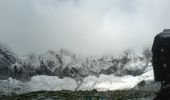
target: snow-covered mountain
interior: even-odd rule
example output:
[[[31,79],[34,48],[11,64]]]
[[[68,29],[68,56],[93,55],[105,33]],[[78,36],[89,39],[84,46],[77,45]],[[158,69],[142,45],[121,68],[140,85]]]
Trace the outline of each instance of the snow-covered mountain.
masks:
[[[120,57],[108,56],[88,56],[86,57],[74,54],[74,53],[66,49],[61,49],[58,51],[54,51],[50,50],[45,54],[37,55],[33,53],[23,57],[18,57],[9,49],[3,45],[0,45],[0,64],[1,64],[0,68],[1,72],[8,72],[6,73],[1,73],[0,78],[0,80],[2,76],[6,76],[18,79],[22,79],[29,78],[36,75],[44,75],[57,76],[60,78],[67,77],[71,77],[76,79],[79,78],[83,78],[88,76],[91,75],[97,76],[97,77],[101,74],[105,74],[107,75],[114,74],[119,76],[124,75],[135,75],[133,76],[139,75],[146,71],[151,66],[150,62],[150,58],[144,57],[147,55],[140,56],[136,55],[131,51],[125,51]]]
[[[151,58],[151,53],[149,49],[145,49],[142,56],[137,55],[133,52],[129,50],[125,51],[119,57],[109,56],[85,56],[77,55],[70,51],[66,49],[61,49],[58,51],[54,51],[50,50],[44,54],[37,55],[33,53],[23,57],[20,57],[15,54],[4,44],[0,44],[0,86],[1,90],[7,89],[8,90],[15,91],[19,93],[24,91],[27,92],[41,90],[60,90],[64,89],[75,90],[89,90],[93,89],[102,90],[112,90],[121,89],[132,88],[139,83],[147,78],[141,75],[148,76],[144,74],[147,73],[152,73]],[[149,76],[153,81],[153,75],[149,74]],[[69,88],[70,84],[72,86]]]

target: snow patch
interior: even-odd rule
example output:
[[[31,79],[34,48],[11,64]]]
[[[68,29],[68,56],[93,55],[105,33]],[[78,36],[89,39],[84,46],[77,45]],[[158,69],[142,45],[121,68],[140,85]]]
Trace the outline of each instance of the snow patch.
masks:
[[[43,75],[39,76],[40,75],[36,76],[35,76],[31,78],[31,81],[27,82],[22,82],[18,80],[10,78],[6,80],[0,80],[0,95],[4,94],[5,95],[15,94],[19,94],[31,92],[36,91],[40,91],[44,90],[49,91],[68,90],[73,90],[73,92],[76,88],[76,81],[74,79],[67,77],[66,77],[62,79],[57,78],[59,77],[53,76],[47,76]]]
[[[80,87],[79,90],[90,90],[97,89],[99,91],[115,90],[119,90],[130,89],[134,87],[139,83],[144,80],[153,80],[153,71],[151,71],[153,70],[149,71],[139,76],[133,77],[135,76],[127,75],[120,77],[113,75],[115,74],[109,75],[105,75],[101,74],[98,78],[94,76],[89,76],[85,78],[83,83]]]
[[[43,75],[39,75],[31,78],[31,81],[27,82],[22,82],[18,80],[10,78],[6,80],[0,80],[0,92],[1,96],[3,94],[9,95],[10,94],[19,94],[31,92],[36,91],[40,91],[44,90],[49,91],[70,90],[74,91],[77,89],[77,85],[75,80],[71,78],[67,77],[65,77],[62,79],[61,79],[56,76],[49,76]],[[83,82],[79,88],[78,90],[89,90],[96,89],[99,91],[115,90],[119,90],[130,89],[134,87],[139,83],[144,80],[149,81],[153,81],[153,71],[151,70],[139,76],[134,77],[136,76],[127,75],[120,77],[113,75],[115,74],[109,75],[105,75],[101,74],[98,78],[95,76],[89,76],[85,78],[84,78]]]

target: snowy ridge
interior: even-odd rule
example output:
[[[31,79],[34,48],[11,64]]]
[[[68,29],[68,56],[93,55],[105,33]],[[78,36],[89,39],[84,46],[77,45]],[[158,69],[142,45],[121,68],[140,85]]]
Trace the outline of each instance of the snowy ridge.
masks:
[[[150,51],[147,51],[148,54],[147,54],[142,55],[144,56],[139,56],[134,53],[131,51],[125,51],[122,55],[118,57],[110,56],[89,56],[85,57],[83,56],[79,56],[66,49],[62,49],[58,51],[49,51],[45,54],[37,55],[33,53],[23,57],[18,58],[12,57],[16,59],[16,60],[11,62],[7,62],[7,60],[3,60],[3,59],[8,58],[12,58],[11,54],[10,56],[5,53],[0,54],[1,55],[2,55],[6,54],[7,56],[0,59],[0,61],[3,67],[0,67],[1,71],[7,73],[0,73],[0,79],[6,79],[10,77],[22,80],[28,80],[32,77],[36,75],[44,75],[57,76],[60,78],[67,77],[71,77],[77,80],[82,81],[81,79],[86,77],[90,75],[99,77],[101,73],[102,74],[109,75],[114,74],[118,76],[127,75],[134,75],[132,76],[140,75],[148,70],[151,66],[149,65],[151,56],[150,55]],[[150,56],[147,58],[148,55]]]
[[[145,49],[142,56],[136,55],[133,51],[128,50],[123,53],[119,57],[115,57],[111,55],[109,56],[86,56],[77,55],[70,51],[66,49],[62,49],[58,51],[54,51],[50,50],[45,54],[37,55],[33,53],[23,57],[19,57],[14,54],[9,48],[4,46],[5,45],[0,45],[0,94],[25,93],[34,91],[49,90],[47,91],[56,90],[66,90],[64,89],[73,90],[89,90],[96,89],[100,91],[112,90],[116,90],[129,89],[135,87],[139,83],[144,80],[148,79],[149,80],[153,80],[151,61],[151,53],[149,49]]]

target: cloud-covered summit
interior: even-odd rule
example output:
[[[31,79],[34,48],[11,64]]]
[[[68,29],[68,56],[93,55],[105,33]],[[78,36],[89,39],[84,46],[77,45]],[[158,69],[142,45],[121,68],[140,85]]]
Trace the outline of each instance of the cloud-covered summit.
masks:
[[[153,39],[155,34],[159,33],[163,29],[170,27],[170,16],[169,12],[170,2],[169,0],[110,0],[47,0],[28,0],[30,1],[20,0],[15,1],[7,0],[2,0],[0,3],[0,41],[3,41],[10,45],[18,54],[23,55],[29,52],[44,52],[50,49],[54,49],[67,48],[72,50],[72,51],[84,54],[94,54],[113,53],[115,54],[129,48],[134,50],[139,51],[144,47],[151,47]]]

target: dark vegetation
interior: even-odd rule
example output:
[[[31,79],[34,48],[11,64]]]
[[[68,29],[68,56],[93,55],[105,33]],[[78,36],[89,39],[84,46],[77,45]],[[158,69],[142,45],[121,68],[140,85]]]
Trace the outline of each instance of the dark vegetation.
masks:
[[[136,90],[130,89],[132,90],[122,90],[112,91],[98,92],[97,90],[87,91],[64,91],[66,90],[60,91],[41,91],[35,92],[24,94],[12,96],[4,97],[6,96],[1,96],[0,99],[5,100],[43,100],[47,99],[54,100],[86,100],[86,98],[90,96],[95,97],[102,97],[103,99],[104,100],[137,100],[141,98],[146,99],[144,98],[149,98],[150,100],[156,96],[154,95],[158,92],[148,91],[140,90]]]

